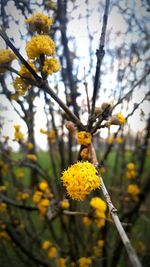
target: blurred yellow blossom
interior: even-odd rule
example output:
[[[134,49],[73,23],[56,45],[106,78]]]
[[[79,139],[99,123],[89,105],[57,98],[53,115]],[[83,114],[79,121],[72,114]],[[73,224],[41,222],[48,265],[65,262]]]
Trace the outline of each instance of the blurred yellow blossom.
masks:
[[[29,154],[26,156],[28,160],[35,161],[37,161],[37,156],[34,154]]]
[[[85,145],[86,146],[90,144],[92,139],[92,137],[90,133],[84,131],[80,131],[79,133],[78,131],[77,140],[78,144]]]
[[[89,159],[88,158],[88,153],[89,155],[88,148],[83,148],[80,154],[82,159],[85,160]]]
[[[66,267],[67,266],[66,263],[66,259],[64,258],[58,258],[56,262],[57,262],[57,266],[60,267]]]
[[[29,18],[24,21],[29,25],[29,30],[32,32],[37,31],[38,33],[42,31],[43,32],[47,32],[49,28],[52,24],[52,19],[48,18],[49,17],[41,13],[37,12],[38,13],[35,13]]]
[[[22,127],[19,125],[14,125],[15,132],[14,135],[14,139],[17,141],[22,141],[24,139],[24,135],[21,131],[20,128]]]
[[[90,226],[92,224],[92,220],[87,216],[84,216],[82,220],[84,225],[86,226]]]
[[[38,191],[36,191],[33,196],[32,199],[34,203],[37,203],[41,200],[42,196],[42,192]]]
[[[11,63],[16,57],[15,55],[11,50],[7,49],[0,49],[0,73],[4,73],[7,69],[7,67],[9,67]]]
[[[123,115],[121,114],[123,113],[118,113],[114,115],[111,117],[111,124],[118,125],[124,124],[126,121]]]
[[[51,243],[50,241],[46,240],[44,242],[43,240],[42,247],[43,250],[48,250],[52,244]]]
[[[60,203],[60,207],[63,209],[68,209],[70,206],[70,204],[68,200],[66,199],[62,200]]]
[[[7,207],[7,204],[2,202],[0,204],[0,213],[6,211]]]
[[[48,184],[46,180],[41,181],[38,185],[39,189],[44,192],[47,191],[48,187]]]
[[[47,73],[45,74],[50,74],[50,75],[54,73],[55,72],[59,71],[60,69],[60,65],[57,59],[53,58],[49,58],[45,60],[44,63],[43,68],[43,72]]]
[[[136,201],[137,200],[139,195],[141,191],[138,185],[136,184],[132,184],[128,185],[127,191],[132,199]]]
[[[48,251],[48,258],[55,258],[57,255],[57,251],[56,247],[52,246],[51,246]]]
[[[90,267],[92,263],[92,259],[89,257],[81,257],[78,261],[78,263],[79,267]]]

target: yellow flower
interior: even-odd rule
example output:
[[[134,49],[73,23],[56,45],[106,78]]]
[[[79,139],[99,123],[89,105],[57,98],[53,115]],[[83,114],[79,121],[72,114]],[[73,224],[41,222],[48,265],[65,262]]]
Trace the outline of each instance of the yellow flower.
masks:
[[[90,203],[91,207],[95,208],[93,209],[98,209],[99,211],[103,213],[104,212],[105,212],[107,208],[106,204],[102,199],[98,197],[95,197],[91,199]]]
[[[47,211],[48,206],[50,205],[50,201],[47,199],[42,199],[42,201],[41,199],[39,203],[38,201],[38,208],[40,212],[41,215],[45,215]]]
[[[50,241],[46,240],[44,242],[43,240],[42,247],[43,250],[48,250],[52,244],[51,243]]]
[[[26,92],[31,86],[28,81],[23,79],[20,77],[16,77],[16,78],[13,83],[13,85],[15,89],[19,95],[24,95]]]
[[[87,257],[81,257],[78,261],[78,263],[79,267],[87,267],[91,266],[92,262],[92,259],[89,257],[85,258]]]
[[[92,137],[90,133],[84,131],[80,131],[78,134],[77,139],[78,144],[85,145],[85,146],[90,144],[92,139]]]
[[[80,154],[82,159],[84,160],[88,159],[88,149],[87,148],[83,148]]]
[[[8,233],[4,230],[5,231],[1,231],[0,234],[0,238],[4,239],[9,241],[10,239],[10,237]]]
[[[92,207],[93,209],[94,207],[94,220],[97,226],[98,227],[100,228],[104,226],[105,224],[106,215],[105,214],[107,208],[106,204],[102,199],[98,197],[95,197],[91,199],[90,204]]]
[[[42,197],[42,192],[38,191],[36,191],[33,196],[32,199],[34,203],[36,203],[40,202],[40,201]]]
[[[1,204],[0,202],[0,212],[4,212],[7,208],[7,204],[2,202]]]
[[[35,161],[37,161],[37,156],[33,154],[29,154],[26,156],[28,160]]]
[[[66,259],[62,258],[58,258],[60,259],[57,259],[57,263],[58,267],[66,267]]]
[[[70,204],[68,200],[66,199],[64,199],[64,200],[60,202],[60,207],[63,209],[68,209],[70,206]]]
[[[38,186],[40,190],[44,192],[47,191],[48,187],[48,185],[47,181],[44,180],[40,182]]]
[[[34,59],[40,56],[41,55],[53,56],[55,53],[55,44],[53,40],[47,35],[35,35],[37,36],[33,36],[30,41],[27,42],[26,46],[26,50],[27,54],[30,59]]]
[[[51,130],[47,131],[47,133],[48,139],[54,141],[56,138],[56,134],[55,130]]]
[[[31,32],[37,31],[37,32],[41,31],[43,32],[47,32],[49,28],[52,24],[52,19],[48,18],[49,17],[41,13],[36,12],[38,13],[35,13],[29,18],[24,21],[28,24],[29,24],[29,30],[33,31]]]
[[[96,170],[94,166],[91,163],[87,162],[78,162],[70,167],[65,171],[64,171],[62,176],[61,179],[70,197],[71,197],[76,200],[83,200],[91,191],[100,187],[100,180],[98,176],[96,174]]]
[[[86,226],[90,226],[92,223],[91,219],[89,218],[90,217],[84,216],[82,220],[84,225]]]
[[[48,58],[50,59],[46,59],[44,62],[43,71],[44,72],[51,75],[51,74],[60,70],[60,65],[57,59],[53,58]]]
[[[9,169],[9,168],[8,164],[1,160],[0,161],[0,170],[3,175],[7,174],[7,173]]]
[[[7,49],[0,49],[0,73],[4,73],[7,69],[11,63],[16,57],[15,55],[11,50]]]
[[[127,165],[127,169],[131,171],[131,170],[135,170],[136,169],[136,165],[133,163],[128,163]]]
[[[55,258],[57,255],[57,251],[56,247],[52,246],[49,248],[48,254],[48,258]]]
[[[29,194],[25,192],[20,192],[20,199],[23,200],[27,200],[25,199],[29,198]]]
[[[98,247],[101,248],[104,246],[104,240],[100,239],[102,240],[98,240],[97,243]]]
[[[121,114],[123,113],[118,113],[114,115],[111,117],[111,124],[118,125],[124,124],[126,121],[123,115]]]
[[[128,185],[127,191],[133,200],[137,200],[140,193],[140,189],[138,185],[134,184],[129,184],[131,185]]]
[[[15,133],[14,134],[14,138],[16,141],[20,141],[24,139],[24,135],[20,130],[21,126],[19,125],[14,125]]]
[[[132,179],[135,178],[137,174],[136,169],[136,165],[133,163],[128,163],[126,169],[126,176],[128,179]]]
[[[33,144],[31,142],[27,142],[25,145],[29,151],[30,150],[33,148]]]
[[[31,73],[26,67],[25,65],[21,65],[21,68],[19,72],[20,75],[26,78],[31,78],[29,79],[33,78],[32,74]],[[34,64],[33,63],[28,61],[28,63],[32,68],[33,69],[35,70],[33,71],[37,71],[37,70]]]

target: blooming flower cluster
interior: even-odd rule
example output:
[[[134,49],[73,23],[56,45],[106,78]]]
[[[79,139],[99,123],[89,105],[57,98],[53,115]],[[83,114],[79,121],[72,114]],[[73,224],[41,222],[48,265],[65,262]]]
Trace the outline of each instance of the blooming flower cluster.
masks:
[[[136,165],[133,163],[128,163],[126,167],[126,176],[128,179],[132,179],[136,177],[137,173],[136,169]]]
[[[50,241],[46,240],[42,243],[42,249],[47,251],[48,257],[48,258],[52,258],[50,259],[55,258],[56,258],[57,254],[57,249]]]
[[[100,187],[100,180],[96,173],[96,169],[95,168],[91,163],[87,162],[77,162],[77,163],[73,165],[63,172],[61,179],[70,197],[76,200],[83,200],[91,191]]]
[[[38,35],[32,37],[30,41],[27,42],[26,46],[26,50],[27,54],[30,59],[35,59],[39,57],[40,55],[53,56],[55,53],[55,49],[56,47],[54,41],[49,37],[51,36],[46,35],[42,35],[38,34]]]
[[[102,249],[104,245],[104,240],[98,240],[95,246],[93,246],[93,252],[96,257],[99,257],[101,255]]]
[[[100,228],[104,226],[105,224],[106,215],[105,214],[107,208],[106,204],[102,199],[98,197],[93,197],[95,198],[92,198],[90,202],[90,206],[94,209],[94,220],[97,226],[98,227]]]
[[[16,92],[20,95],[24,95],[27,90],[31,87],[30,83],[30,79],[33,79],[32,75],[27,68],[23,65],[22,64],[20,71],[18,71],[18,73],[20,76],[15,79],[13,84],[15,89],[16,89]],[[28,62],[30,66],[35,70],[33,71],[37,71],[37,70],[34,64],[30,62]]]
[[[14,135],[14,139],[17,141],[22,141],[24,139],[24,135],[21,131],[20,128],[22,127],[19,125],[14,125],[15,132]]]
[[[137,201],[140,193],[141,191],[138,185],[136,184],[131,184],[129,185],[128,186],[127,191],[133,201]]]
[[[29,25],[29,30],[32,32],[36,32],[40,33],[42,32],[44,33],[48,31],[50,26],[52,25],[52,19],[49,18],[45,15],[41,13],[37,13],[39,12],[35,13],[29,18],[24,21]]]
[[[78,266],[81,267],[90,267],[92,263],[92,258],[90,257],[82,257],[80,258],[79,258],[78,262]]]
[[[110,120],[111,124],[117,125],[121,125],[125,123],[126,121],[123,115],[121,114],[123,113],[118,113],[116,114],[111,117],[111,122]]]
[[[90,144],[92,139],[92,137],[90,133],[84,131],[80,131],[79,133],[78,131],[77,140],[78,144],[85,145],[86,146]]]
[[[52,142],[53,143],[56,139],[56,133],[54,129],[49,130],[45,130],[41,128],[40,131],[41,134],[43,134],[47,135],[48,140]]]
[[[38,185],[39,190],[37,190],[34,194],[32,198],[33,202],[36,203],[39,210],[40,214],[44,216],[46,214],[49,204],[50,206],[50,201],[53,197],[53,195],[50,191],[48,184],[46,180],[41,181]]]
[[[68,209],[70,206],[70,204],[68,200],[66,199],[62,200],[60,203],[60,207],[63,209]]]
[[[0,73],[4,73],[7,69],[7,67],[9,67],[11,63],[16,57],[15,55],[11,50],[7,49],[1,49],[0,52]]]

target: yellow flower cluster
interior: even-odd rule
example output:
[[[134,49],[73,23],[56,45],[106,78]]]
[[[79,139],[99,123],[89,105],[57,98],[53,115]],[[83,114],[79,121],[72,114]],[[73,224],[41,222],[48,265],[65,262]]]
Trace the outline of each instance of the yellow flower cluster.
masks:
[[[81,267],[90,267],[92,263],[92,261],[91,257],[81,257],[78,261],[78,266]]]
[[[50,199],[54,198],[53,197],[53,195],[50,191],[48,184],[46,180],[41,181],[38,185],[39,190],[37,190],[34,194],[32,198],[33,202],[36,203],[39,210],[40,214],[44,216],[46,214],[48,207],[50,204]]]
[[[70,204],[68,200],[66,199],[62,200],[60,203],[60,207],[63,209],[68,209],[70,206]]]
[[[17,196],[17,200],[25,200],[29,198],[29,194],[26,192],[18,192]]]
[[[40,131],[40,133],[47,135],[48,139],[52,142],[54,142],[56,139],[56,134],[55,130],[51,129],[53,130],[45,130],[41,128]]]
[[[48,255],[48,258],[56,258],[57,254],[57,250],[55,246],[53,245],[52,244],[50,241],[46,240],[42,243],[42,249],[47,251]]]
[[[7,173],[9,169],[9,168],[8,164],[1,160],[0,161],[0,171],[3,175],[7,174]]]
[[[16,77],[16,78],[13,83],[14,87],[15,88],[17,93],[20,95],[24,95],[29,88],[31,87],[30,82],[28,79],[33,79],[33,77],[31,73],[29,71],[25,66],[26,65],[22,65],[20,71],[18,73],[23,77]],[[30,62],[28,62],[30,66],[35,70],[33,71],[37,71],[37,70],[34,64]]]
[[[90,133],[84,131],[80,131],[79,133],[78,131],[77,140],[78,144],[85,145],[86,146],[90,144],[92,139],[92,137]]]
[[[90,226],[92,224],[92,220],[87,216],[84,216],[82,220],[84,225],[86,226]]]
[[[82,159],[85,160],[89,159],[88,158],[89,153],[88,148],[83,148],[80,154]]]
[[[112,143],[117,144],[122,144],[124,142],[124,138],[121,137],[117,137],[115,138],[111,136],[107,138],[106,141],[108,144],[114,144]]]
[[[11,50],[7,49],[0,49],[0,73],[4,73],[7,69],[7,67],[9,67],[11,63],[16,57],[15,55]]]
[[[137,173],[136,169],[136,165],[133,163],[128,163],[126,167],[126,176],[128,179],[132,179],[136,177]]]
[[[33,161],[37,161],[37,156],[34,154],[27,154],[27,156],[26,156],[28,160]]]
[[[125,123],[126,121],[123,115],[121,114],[123,113],[118,113],[116,114],[111,117],[111,122],[110,120],[111,124],[117,125],[121,125]]]
[[[21,131],[20,128],[22,127],[19,125],[14,125],[15,132],[14,135],[14,139],[17,141],[22,141],[24,139],[24,135]]]
[[[30,142],[28,142],[24,144],[27,149],[30,150],[33,148],[33,144]]]
[[[33,36],[30,41],[27,42],[26,46],[26,50],[27,54],[30,59],[35,59],[41,55],[52,56],[55,54],[55,46],[56,48],[54,41],[47,35],[35,35],[37,36]]]
[[[4,230],[0,232],[0,239],[3,239],[9,241],[10,239],[10,237],[8,233]]]
[[[94,209],[94,220],[97,226],[98,227],[100,228],[104,226],[105,224],[106,215],[105,214],[107,208],[106,204],[102,199],[98,197],[93,197],[95,198],[92,198],[90,202],[90,206]]]
[[[57,59],[53,58],[49,58],[45,60],[44,63],[43,68],[43,72],[47,73],[45,74],[50,74],[51,76],[51,74],[60,70],[60,65]]]
[[[99,257],[101,255],[102,249],[104,245],[104,240],[98,240],[97,243],[93,248],[93,252],[96,257]]]
[[[77,163],[73,165],[63,172],[61,179],[70,197],[76,200],[83,200],[91,191],[96,189],[100,187],[100,180],[98,176],[96,174],[96,170],[94,166],[91,163],[87,162],[77,162]]]
[[[5,212],[7,208],[7,204],[2,202],[0,204],[0,213],[4,212],[4,210]]]
[[[29,25],[29,29],[32,33],[33,32],[37,31],[38,33],[43,32],[47,32],[49,28],[52,24],[52,19],[48,18],[49,17],[41,13],[36,12],[38,13],[35,13],[29,18],[24,21]]]
[[[62,258],[58,258],[56,261],[58,267],[66,267],[66,259],[61,257]]]
[[[129,194],[132,200],[137,201],[140,193],[141,191],[138,185],[134,184],[129,184],[131,185],[128,185],[127,191]]]

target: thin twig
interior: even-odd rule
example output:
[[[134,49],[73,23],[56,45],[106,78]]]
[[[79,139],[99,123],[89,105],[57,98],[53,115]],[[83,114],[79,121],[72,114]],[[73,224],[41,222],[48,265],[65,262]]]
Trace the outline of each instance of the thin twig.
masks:
[[[99,86],[100,73],[101,69],[102,61],[105,54],[104,48],[105,40],[106,31],[107,25],[108,16],[109,6],[109,0],[106,0],[105,5],[105,9],[103,19],[102,31],[101,32],[99,48],[97,51],[97,62],[95,76],[94,84],[94,88],[92,102],[92,114],[94,113],[96,100]]]

